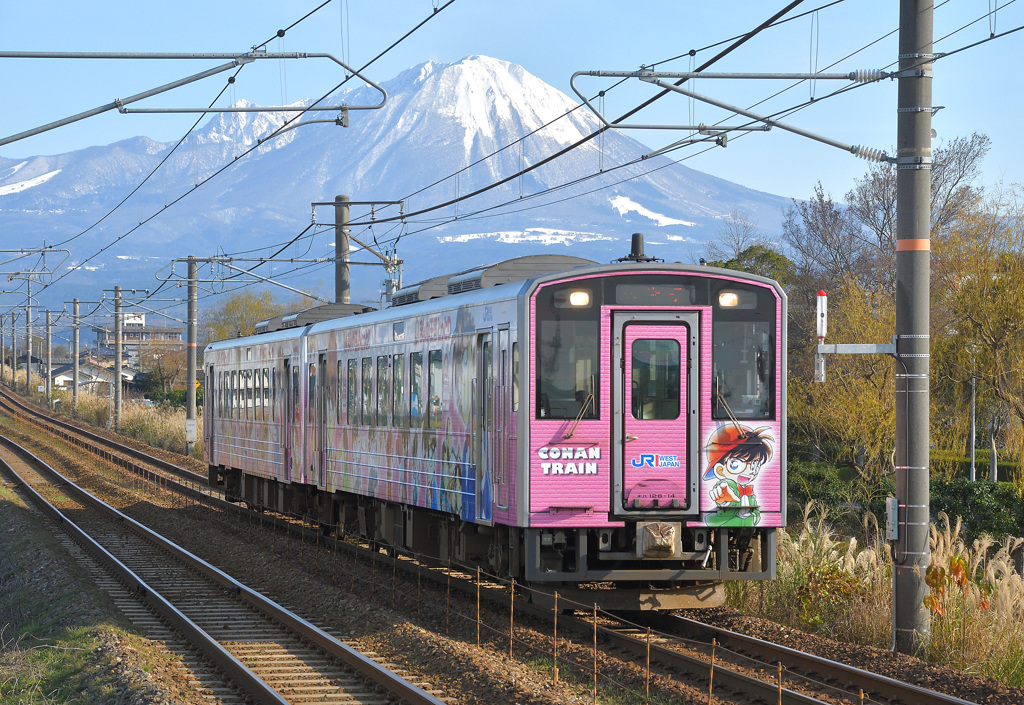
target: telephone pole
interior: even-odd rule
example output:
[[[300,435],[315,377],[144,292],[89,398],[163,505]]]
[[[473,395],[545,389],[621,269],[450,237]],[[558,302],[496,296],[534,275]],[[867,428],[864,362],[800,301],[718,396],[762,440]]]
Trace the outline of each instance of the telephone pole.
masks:
[[[350,198],[346,195],[338,195],[335,199],[335,232],[336,236],[335,259],[335,279],[336,286],[335,303],[350,303],[350,272],[349,261],[350,255],[349,206]]]
[[[115,288],[115,353],[114,376],[114,432],[120,431],[122,406],[122,384],[121,380],[123,327],[122,316],[122,303],[121,288],[118,284]]]
[[[196,402],[197,348],[197,266],[196,257],[189,255],[187,261],[188,288],[187,293],[187,381],[186,434],[186,455],[191,455],[192,448],[197,439]]]
[[[47,368],[45,384],[45,391],[47,402],[47,407],[52,409],[53,405],[52,398],[52,376],[53,372],[52,357],[52,322],[51,311],[47,310],[46,313],[46,360]]]
[[[924,574],[930,562],[929,527],[929,469],[930,193],[933,44],[933,0],[900,0],[896,182],[897,194],[896,295],[896,435],[895,452],[899,531],[894,550],[894,648],[901,653],[918,654],[928,642],[930,631],[930,614],[923,602],[928,593]]]
[[[80,343],[79,314],[79,298],[73,299],[73,383],[72,406],[73,415],[77,413],[80,377],[79,379],[80,369],[79,353]]]

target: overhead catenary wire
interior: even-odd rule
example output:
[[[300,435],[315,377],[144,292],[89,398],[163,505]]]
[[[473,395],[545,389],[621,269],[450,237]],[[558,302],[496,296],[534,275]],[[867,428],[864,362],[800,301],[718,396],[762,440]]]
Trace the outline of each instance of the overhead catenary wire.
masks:
[[[257,143],[245,151],[235,159],[220,168],[164,206],[162,210],[156,212],[85,259],[81,264],[89,261],[130,235],[160,215],[168,208],[178,203],[199,188],[212,180],[236,163],[238,159],[248,155],[260,147],[262,143]],[[425,18],[358,69],[360,73],[367,68],[456,1],[449,0],[444,5],[434,8],[431,14]],[[284,128],[300,118],[348,82],[353,77],[347,75],[345,79],[315,101],[291,118],[273,132],[270,137],[271,139]],[[69,270],[45,286],[44,289],[58,282],[68,275],[73,270]]]

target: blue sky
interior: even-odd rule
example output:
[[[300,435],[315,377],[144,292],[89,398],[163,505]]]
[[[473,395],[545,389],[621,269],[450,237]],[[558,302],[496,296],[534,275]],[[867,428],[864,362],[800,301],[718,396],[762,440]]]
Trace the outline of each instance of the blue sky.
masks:
[[[566,93],[574,71],[629,70],[697,50],[747,31],[782,7],[784,2],[624,2],[457,0],[366,72],[380,82],[423,60],[449,62],[477,53],[513,61]],[[107,0],[102,3],[59,1],[24,3],[0,1],[0,26],[5,50],[137,52],[242,52],[272,36],[320,4],[314,0],[148,3]],[[1024,182],[1024,171],[1017,146],[1022,77],[1018,74],[1024,31],[935,62],[934,104],[946,106],[933,120],[938,143],[976,131],[990,135],[994,146],[983,167],[987,184]],[[94,61],[0,59],[0,89],[6,109],[0,112],[0,137],[17,133],[208,68],[216,62]],[[849,0],[765,32],[716,65],[713,70],[791,72],[884,68],[896,59],[896,34],[827,70],[832,63],[896,30],[899,3],[892,0]],[[817,181],[839,199],[869,164],[841,151],[779,130],[752,134],[686,160],[685,165],[757,189],[791,197],[808,197]],[[332,53],[358,67],[423,19],[446,0],[335,0],[267,47],[271,51]],[[891,150],[896,140],[896,83],[887,81],[822,100],[842,83],[818,81],[812,89],[806,82],[753,109],[765,113],[822,98],[786,121],[840,141]],[[65,152],[143,134],[166,142],[182,136],[195,116],[122,115],[113,112],[0,148],[0,156],[12,158]],[[265,105],[320,96],[341,80],[336,68],[323,61],[303,60],[287,62],[266,61],[245,68],[231,95]],[[1003,2],[993,21],[987,17],[994,0],[949,0],[935,8],[936,39],[984,18],[936,45],[936,51],[950,51],[1024,24],[1024,3]],[[725,115],[720,110],[669,95],[633,119],[649,124],[712,123]],[[787,85],[779,82],[700,80],[694,90],[736,105],[749,107]],[[223,86],[223,75],[151,100],[145,105],[189,107],[207,103]],[[635,81],[608,93],[604,110],[616,117],[653,94],[650,87]],[[659,132],[632,135],[656,148],[682,135]],[[612,79],[582,79],[587,93],[612,85]],[[658,66],[659,70],[688,70],[689,56]],[[718,48],[697,52],[695,65],[713,57]],[[826,4],[806,1],[792,15]]]

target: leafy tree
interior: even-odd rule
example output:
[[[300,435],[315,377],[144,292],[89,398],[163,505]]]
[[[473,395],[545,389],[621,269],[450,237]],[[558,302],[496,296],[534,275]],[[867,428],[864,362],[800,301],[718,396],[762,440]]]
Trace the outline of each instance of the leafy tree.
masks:
[[[893,362],[881,356],[829,356],[827,384],[812,384],[816,294],[821,288],[829,292],[830,342],[884,343],[890,341],[894,328],[896,237],[896,168],[889,164],[872,166],[845,196],[846,205],[835,201],[818,183],[810,200],[794,203],[785,215],[783,238],[796,271],[790,293],[790,409],[794,441],[812,444],[836,461],[849,463],[868,476],[884,470],[891,450],[893,422]],[[936,266],[945,237],[966,247],[973,240],[968,233],[983,221],[976,220],[982,193],[975,183],[990,142],[984,135],[972,134],[935,149],[932,176],[932,237]],[[933,423],[945,433],[932,434],[944,443],[962,442],[964,379],[969,393],[970,364],[946,365],[942,356],[953,349],[942,342],[962,325],[953,325],[949,305],[936,297],[933,315],[933,370],[948,380],[937,400],[949,405],[933,404]],[[955,263],[960,255],[952,252],[947,261]]]
[[[148,393],[157,391],[163,394],[170,392],[175,387],[184,383],[187,370],[187,350],[182,347],[163,346],[150,344],[142,346],[140,350],[140,367],[145,376],[144,390]]]
[[[1024,208],[1018,191],[1000,199],[992,198],[971,208],[960,211],[940,237],[935,239],[933,255],[933,305],[939,324],[934,348],[939,362],[939,398],[948,405],[945,421],[962,438],[969,401],[965,393],[971,376],[976,378],[979,391],[979,407],[987,412],[992,430],[1000,426],[1001,410],[1016,418],[1017,423],[1006,429],[1011,435],[1010,444],[1019,456],[1024,447],[1019,430],[1024,421],[1024,255]]]
[[[287,305],[278,302],[271,291],[265,290],[252,291],[246,289],[230,295],[218,306],[200,316],[200,339],[203,345],[213,341],[250,335],[255,332],[255,324],[283,313],[288,309]]]
[[[710,261],[708,265],[747,272],[777,280],[784,289],[788,288],[795,278],[795,268],[793,262],[784,255],[762,244],[756,244],[747,248],[727,261]]]
[[[864,481],[873,481],[890,469],[895,413],[893,388],[895,368],[893,359],[880,355],[834,355],[828,357],[826,383],[817,383],[805,375],[790,375],[789,402],[790,427],[793,435],[814,445],[825,460],[854,467]],[[830,329],[837,333],[829,339],[837,343],[880,342],[890,337],[895,325],[894,300],[881,292],[867,290],[851,275],[840,280],[834,289],[845,305],[830,311]]]

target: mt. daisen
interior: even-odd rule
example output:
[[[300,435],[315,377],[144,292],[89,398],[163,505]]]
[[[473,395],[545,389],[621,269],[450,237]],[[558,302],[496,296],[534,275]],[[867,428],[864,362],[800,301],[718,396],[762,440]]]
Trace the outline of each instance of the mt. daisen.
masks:
[[[474,55],[452,64],[423,63],[381,84],[389,94],[382,110],[351,111],[349,129],[326,123],[299,127],[259,143],[296,113],[219,113],[190,135],[149,181],[108,219],[71,243],[72,255],[64,267],[74,267],[155,213],[161,213],[53,288],[69,299],[80,292],[119,283],[124,287],[154,288],[153,273],[175,258],[247,251],[290,241],[310,223],[311,204],[345,194],[355,201],[405,199],[404,213],[416,213],[508,178],[505,183],[469,200],[408,218],[407,224],[380,223],[370,231],[354,225],[352,235],[384,243],[403,233],[396,252],[404,261],[405,283],[506,258],[555,250],[604,262],[628,254],[632,232],[645,233],[648,253],[672,261],[688,261],[718,230],[721,217],[743,211],[767,233],[778,233],[787,199],[752,190],[656,157],[616,170],[652,150],[615,129],[518,178],[514,174],[598,130],[602,124],[593,114],[516,64]],[[158,165],[174,145],[139,137],[68,153],[17,160],[0,158],[0,231],[25,243],[56,243],[84,231],[122,200]],[[353,273],[353,300],[375,301],[382,271],[362,266]],[[287,284],[333,294],[333,269],[326,265]],[[334,94],[326,105],[379,103],[379,91],[366,86]],[[309,246],[283,256],[311,258],[334,256],[330,227]],[[175,204],[175,199],[222,168],[223,172]],[[333,208],[317,209],[318,221],[333,223]],[[353,206],[352,221],[366,221],[367,209]],[[303,119],[337,117],[333,112],[308,112]],[[382,219],[398,213],[391,207],[379,213]],[[354,260],[371,261],[372,256],[356,254]]]

